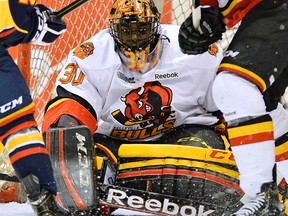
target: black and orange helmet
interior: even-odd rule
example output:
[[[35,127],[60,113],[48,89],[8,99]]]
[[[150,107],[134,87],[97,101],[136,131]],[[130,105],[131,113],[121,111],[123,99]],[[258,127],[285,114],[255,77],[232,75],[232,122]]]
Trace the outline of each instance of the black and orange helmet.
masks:
[[[147,59],[149,59],[148,55],[154,50],[159,39],[160,25],[160,14],[157,8],[152,0],[116,0],[112,6],[109,16],[110,29],[110,33],[114,40],[117,46],[127,59],[125,59],[125,63],[130,70],[139,72],[146,65]]]

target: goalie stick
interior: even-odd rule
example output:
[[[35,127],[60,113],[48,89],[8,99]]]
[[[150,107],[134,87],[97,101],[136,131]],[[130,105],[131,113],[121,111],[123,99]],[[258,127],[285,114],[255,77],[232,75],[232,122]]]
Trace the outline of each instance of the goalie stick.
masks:
[[[194,199],[186,199],[168,195],[145,191],[113,185],[108,185],[99,183],[98,185],[100,190],[100,198],[99,202],[100,206],[104,206],[112,208],[119,208],[124,209],[151,214],[158,216],[162,216],[175,215],[179,216],[190,215],[197,215],[201,216],[212,215],[230,215],[230,213],[238,209],[243,203],[239,202],[235,203],[226,208],[211,203],[207,203],[200,200]]]

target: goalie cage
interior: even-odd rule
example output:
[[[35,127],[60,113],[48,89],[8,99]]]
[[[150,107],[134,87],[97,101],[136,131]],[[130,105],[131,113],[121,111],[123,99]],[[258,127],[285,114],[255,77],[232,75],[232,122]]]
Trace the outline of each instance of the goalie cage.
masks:
[[[68,52],[74,47],[88,39],[102,29],[108,26],[106,20],[112,4],[114,0],[92,0],[87,2],[67,15],[63,18],[67,24],[67,31],[51,45],[45,47],[41,46],[27,44],[14,47],[8,50],[17,63],[21,70],[29,86],[36,108],[35,117],[41,129],[41,122],[43,118],[43,114],[46,103],[54,96],[53,89],[58,74],[64,65]],[[191,11],[191,0],[153,0],[161,14],[161,22],[167,24],[173,24],[180,25],[189,15]],[[26,196],[19,184],[0,180],[0,202],[12,202],[10,201],[22,202],[26,202]],[[36,4],[43,4],[54,9],[59,10],[72,2],[74,0],[62,0],[58,1],[46,0],[39,0]],[[1,173],[14,174],[13,169],[9,162],[8,155],[4,152],[0,157],[0,167]],[[237,25],[236,27],[226,32],[223,36],[223,40],[217,46],[225,50],[232,39],[237,29]],[[0,151],[4,150],[1,146]]]

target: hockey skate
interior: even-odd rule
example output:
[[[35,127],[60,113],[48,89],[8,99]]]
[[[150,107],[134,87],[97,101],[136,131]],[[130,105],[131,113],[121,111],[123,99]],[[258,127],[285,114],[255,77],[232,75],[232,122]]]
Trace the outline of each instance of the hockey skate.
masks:
[[[37,215],[38,216],[67,216],[71,215],[68,211],[58,204],[54,196],[50,192],[45,189],[42,189],[40,194],[37,198],[36,200],[33,200],[28,197],[30,201],[30,203],[34,211]]]
[[[266,183],[262,185],[261,190],[261,192],[256,195],[257,196],[251,199],[236,212],[231,216],[283,216],[285,215],[284,210],[285,209],[284,205],[278,198],[278,192],[276,184],[272,182],[268,183]]]
[[[38,183],[38,179],[37,177],[33,175],[29,175],[22,179],[21,182],[23,185],[26,192],[31,205],[33,209],[37,216],[67,216],[71,215],[68,210],[58,204],[59,203],[55,200],[55,196],[45,188],[40,189],[40,187]]]

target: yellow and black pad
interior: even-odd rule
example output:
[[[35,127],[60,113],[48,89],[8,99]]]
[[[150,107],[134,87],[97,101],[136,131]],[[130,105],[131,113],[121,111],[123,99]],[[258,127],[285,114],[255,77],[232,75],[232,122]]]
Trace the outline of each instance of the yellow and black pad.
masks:
[[[197,147],[188,145],[166,144],[123,144],[119,149],[119,164],[116,185],[129,188],[169,195],[176,197],[193,200],[197,200],[201,202],[208,203],[221,207],[223,209],[238,203],[243,195],[243,191],[239,188],[239,175],[233,155],[231,151],[218,149]]]

